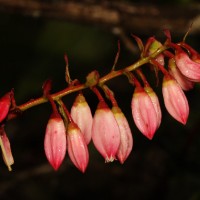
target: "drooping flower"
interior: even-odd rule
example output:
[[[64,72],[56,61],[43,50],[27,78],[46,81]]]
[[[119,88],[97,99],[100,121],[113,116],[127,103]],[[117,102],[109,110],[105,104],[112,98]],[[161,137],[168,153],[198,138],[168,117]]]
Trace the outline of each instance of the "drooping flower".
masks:
[[[66,153],[67,140],[66,139],[66,131],[64,123],[62,119],[62,118],[57,115],[56,116],[51,116],[48,122],[46,129],[44,143],[44,148],[46,156],[49,162],[56,171],[59,168],[63,161]]]
[[[162,91],[163,95],[164,101],[165,106],[170,115],[178,121],[182,123],[182,124],[186,124],[188,118],[189,112],[189,107],[187,99],[183,91],[180,86],[173,77],[165,75],[163,79]]]
[[[180,71],[177,67],[175,62],[174,58],[170,58],[172,59],[169,59],[168,64],[169,68],[169,72],[174,78],[176,80],[183,90],[187,91],[193,88],[194,86],[194,82],[191,81],[186,78]]]
[[[182,74],[190,80],[194,82],[200,82],[200,62],[197,62],[191,59],[187,53],[180,48],[178,48],[177,50],[176,48],[175,58],[174,56],[176,64]]]
[[[92,133],[92,138],[94,145],[99,152],[104,158],[106,163],[107,162],[111,162],[115,160],[116,159],[116,155],[120,144],[120,132],[119,127],[115,118],[111,110],[105,102],[106,101],[100,101],[95,112],[93,120]]]
[[[11,103],[11,92],[6,93],[3,97],[0,98],[0,122],[2,122],[6,117],[8,113]]]
[[[120,108],[115,106],[116,107],[112,107],[112,111],[117,122],[119,127],[120,133],[120,144],[116,155],[118,160],[119,160],[121,164],[123,164],[129,155],[132,150],[133,146],[133,138],[130,127],[129,126],[128,122],[125,116],[121,110]]]
[[[91,110],[82,93],[79,93],[76,98],[74,103],[71,109],[71,116],[73,120],[78,126],[81,130],[81,131],[83,134],[87,145],[91,141],[91,137],[92,133],[91,132],[93,119],[92,115]]]
[[[12,154],[10,143],[5,131],[3,127],[0,127],[0,144],[2,152],[3,159],[8,168],[9,171],[13,170],[11,169],[11,165],[15,164],[14,163],[14,160]]]
[[[156,110],[152,101],[152,100],[146,91],[140,86],[136,86],[133,94],[132,103],[131,101],[132,114],[134,121],[137,127],[144,136],[151,140],[153,137],[158,127],[159,122],[160,124],[160,120],[158,117],[158,110]]]
[[[83,135],[79,127],[73,122],[70,122],[68,126],[67,136],[68,146],[68,153],[70,158],[73,163],[80,171],[84,173],[88,165],[89,159],[89,157],[88,148]]]

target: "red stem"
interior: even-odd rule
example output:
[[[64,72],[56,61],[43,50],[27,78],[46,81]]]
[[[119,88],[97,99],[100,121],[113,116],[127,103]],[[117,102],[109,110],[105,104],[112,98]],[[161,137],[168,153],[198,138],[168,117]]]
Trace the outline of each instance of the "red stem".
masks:
[[[99,91],[96,87],[93,87],[91,88],[92,90],[96,95],[99,100],[100,101],[104,101],[104,99],[100,92]]]

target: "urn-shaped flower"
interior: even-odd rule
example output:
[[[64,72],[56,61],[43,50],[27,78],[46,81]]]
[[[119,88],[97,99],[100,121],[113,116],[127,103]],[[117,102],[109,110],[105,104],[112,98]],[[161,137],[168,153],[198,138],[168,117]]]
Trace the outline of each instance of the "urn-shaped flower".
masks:
[[[94,115],[93,121],[92,132],[92,138],[94,145],[99,152],[104,158],[106,163],[107,162],[111,162],[115,160],[120,143],[120,132],[119,127],[115,118],[111,110],[104,101],[100,101]]]
[[[189,107],[187,99],[183,91],[180,86],[176,81],[174,78],[169,75],[165,75],[163,79],[162,91],[163,95],[164,101],[165,106],[170,115],[178,121],[182,123],[182,124],[186,124],[188,118],[189,112]]]
[[[121,162],[119,163],[123,164],[131,152],[133,147],[133,138],[132,133],[127,120],[125,116],[119,107],[115,106],[113,108],[112,106],[112,111],[119,127],[120,133],[120,144],[117,153],[117,159]]]
[[[73,163],[80,171],[84,173],[87,167],[89,161],[89,157],[88,148],[83,135],[79,127],[73,122],[70,122],[68,126],[67,136],[68,148],[68,153],[70,158]]]
[[[136,86],[136,87],[133,94],[131,105],[132,111],[132,115],[135,123],[137,127],[144,136],[151,140],[153,137],[160,123],[160,113],[158,112],[157,105],[154,104],[152,100],[153,96],[151,98],[149,95],[141,86]]]
[[[84,136],[84,138],[86,142],[86,144],[89,144],[90,140],[91,142],[91,138],[92,132],[91,134],[93,119],[92,115],[91,110],[82,93],[79,93],[76,98],[71,109],[71,116],[74,122],[77,124],[81,131]]]
[[[49,162],[56,171],[60,166],[63,161],[64,158],[66,153],[67,140],[66,139],[66,131],[64,123],[61,117],[59,116],[55,116],[57,117],[52,116],[49,120],[47,125],[45,134],[44,143],[44,148],[46,156]]]

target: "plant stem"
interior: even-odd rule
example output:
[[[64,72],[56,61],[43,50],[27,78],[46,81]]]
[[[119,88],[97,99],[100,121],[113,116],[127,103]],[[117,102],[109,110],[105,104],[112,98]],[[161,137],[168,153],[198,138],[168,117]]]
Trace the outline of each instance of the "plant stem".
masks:
[[[145,64],[149,62],[150,62],[151,59],[156,57],[157,56],[169,47],[163,46],[160,48],[152,54],[150,56],[139,59],[139,60],[131,65],[119,70],[113,70],[106,75],[100,78],[98,84],[99,85],[101,86],[102,85],[106,82],[114,78],[124,74],[127,72],[130,72],[135,70]],[[13,114],[13,113],[17,113],[16,110],[23,112],[24,111],[35,106],[42,104],[48,101],[49,100],[45,97],[43,96],[38,98],[29,100],[25,103],[18,106],[9,112],[7,119],[9,120],[14,118],[17,117],[17,114]],[[84,84],[80,84],[76,85],[71,85],[64,89],[60,91],[50,95],[54,101],[58,100],[67,95],[71,93],[76,92],[87,88],[89,87]]]

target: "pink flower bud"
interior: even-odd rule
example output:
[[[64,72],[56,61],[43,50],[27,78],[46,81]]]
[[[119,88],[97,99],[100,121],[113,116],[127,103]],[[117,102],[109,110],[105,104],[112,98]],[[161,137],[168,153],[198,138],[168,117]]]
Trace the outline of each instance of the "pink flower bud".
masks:
[[[160,124],[161,124],[162,114],[160,106],[159,100],[156,94],[150,86],[145,86],[144,89],[146,91],[150,98],[152,102],[157,115],[157,129],[159,128]]]
[[[62,119],[63,118],[56,116],[58,117],[51,117],[48,122],[46,129],[45,137],[44,142],[44,148],[46,156],[49,162],[56,171],[60,166],[63,161],[64,158],[66,153],[66,145],[67,147],[66,138],[66,131],[64,123]]]
[[[92,138],[94,145],[99,152],[104,158],[106,163],[107,162],[111,162],[115,160],[116,159],[116,155],[120,144],[120,132],[119,127],[111,110],[104,101],[100,101],[94,115],[92,130]]]
[[[121,164],[125,163],[124,162],[127,158],[132,150],[133,144],[133,137],[127,120],[123,113],[119,107],[114,107],[113,106],[112,111],[117,122],[119,127],[120,133],[120,144],[117,153],[117,157]]]
[[[146,46],[145,47],[145,51],[147,51],[148,49],[147,55],[150,55],[157,51],[161,46],[162,48],[162,43],[157,40],[153,37],[150,37],[147,42]],[[164,66],[165,62],[164,61],[164,56],[162,53],[158,55],[155,59],[160,65]]]
[[[14,160],[12,154],[9,140],[7,136],[3,127],[1,127],[0,134],[0,144],[2,152],[3,158],[4,161],[7,166],[9,171],[13,170],[11,169],[11,165],[14,164]]]
[[[131,104],[132,111],[132,115],[135,123],[138,128],[144,136],[151,140],[153,137],[157,129],[160,122],[158,111],[154,108],[158,105],[155,106],[147,92],[140,86],[136,86],[133,96]]]
[[[163,79],[162,91],[164,100],[164,103],[167,110],[174,119],[175,117],[175,119],[183,124],[186,124],[188,117],[189,111],[189,107],[187,99],[183,91],[180,86],[176,81],[176,80],[171,77],[172,76],[167,76],[165,75]]]
[[[68,126],[67,140],[68,142],[68,153],[70,158],[73,163],[80,171],[84,173],[87,167],[89,161],[89,157],[88,148],[85,141],[84,137],[81,131],[75,123],[70,123]]]
[[[182,74],[190,80],[194,82],[200,82],[200,62],[196,62],[190,59],[189,55],[180,48],[176,51],[175,57],[175,61],[177,66]]]
[[[84,97],[81,93],[79,93],[75,100],[75,101],[71,109],[71,116],[73,120],[78,126],[81,130],[81,131],[83,134],[87,145],[91,140],[91,132],[93,119],[91,111],[89,106]]]
[[[172,59],[169,59],[168,63],[169,69],[170,74],[171,74],[181,87],[182,89],[186,91],[192,89],[194,86],[194,82],[192,82],[185,77],[180,71],[177,67],[175,62],[174,58],[170,58]]]
[[[4,95],[4,96],[0,98],[0,122],[2,122],[6,117],[8,113],[11,103],[11,98],[10,94],[11,95],[9,91],[8,93]]]

